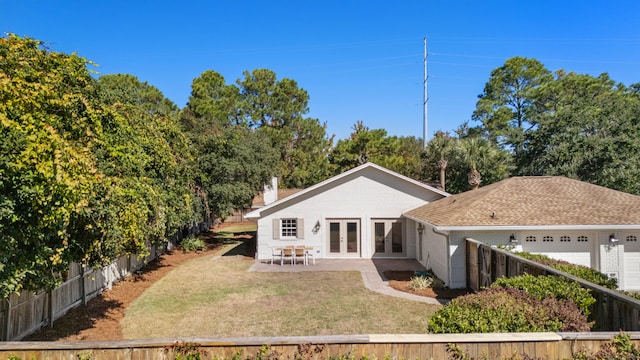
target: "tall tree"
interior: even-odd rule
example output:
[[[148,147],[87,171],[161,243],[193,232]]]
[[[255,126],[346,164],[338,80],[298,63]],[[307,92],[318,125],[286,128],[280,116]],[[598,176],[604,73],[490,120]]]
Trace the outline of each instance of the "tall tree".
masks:
[[[243,108],[243,99],[238,88],[233,85],[226,85],[223,77],[216,72],[207,71],[193,81],[192,92],[187,105],[181,115],[181,122],[185,132],[193,144],[196,154],[197,184],[207,193],[210,208],[214,215],[224,217],[234,209],[248,207],[251,200],[271,177],[278,174],[278,152],[273,148],[271,139],[268,134],[258,131],[250,126],[252,124],[245,115],[247,110]]]
[[[222,127],[236,127],[253,130],[262,133],[262,140],[278,151],[280,160],[273,168],[274,174],[279,176],[284,187],[305,187],[326,179],[331,173],[327,159],[328,154],[332,146],[333,138],[326,135],[326,124],[322,124],[316,119],[303,117],[308,111],[308,93],[303,89],[299,88],[296,82],[290,79],[278,79],[273,71],[266,69],[258,69],[251,72],[245,71],[242,79],[238,79],[234,85],[227,85],[221,75],[213,71],[207,71],[193,81],[192,92],[188,105],[183,111],[182,122],[186,129],[203,133],[218,131]]]
[[[558,71],[556,81],[547,84],[540,89],[541,111],[536,119],[537,129],[528,136],[527,166],[522,170],[535,175],[561,175],[640,195],[640,116],[640,97],[633,86],[628,88],[621,84],[615,83],[606,73],[596,77]]]
[[[241,105],[245,123],[266,133],[272,142],[272,146],[280,152],[280,162],[278,170],[282,186],[287,187],[304,187],[312,185],[330,176],[330,171],[327,159],[334,138],[326,135],[326,124],[322,124],[316,119],[304,117],[308,112],[308,93],[293,80],[285,78],[278,81],[275,72],[267,69],[257,69],[250,72],[244,71],[244,78],[236,80],[242,98]]]
[[[59,279],[59,272],[65,270],[72,259],[72,248],[86,246],[85,240],[71,237],[67,227],[75,214],[87,208],[87,198],[96,180],[96,172],[90,148],[96,140],[95,127],[100,112],[96,105],[95,82],[87,68],[88,61],[76,55],[69,55],[48,51],[40,41],[10,35],[0,39],[0,168],[0,299],[21,288],[34,289],[53,286]]]
[[[535,92],[537,88],[553,80],[553,74],[538,61],[530,58],[514,57],[507,60],[504,65],[493,70],[489,79],[480,95],[472,119],[482,122],[482,127],[488,139],[500,146],[513,152],[517,160],[525,147],[524,141],[526,133],[533,130],[536,122],[532,119],[532,113],[535,109],[536,96]]]
[[[339,140],[328,159],[334,167],[334,172],[340,173],[368,162],[372,162],[410,177],[418,177],[422,172],[422,164],[420,160],[422,148],[419,140],[414,137],[404,138],[405,137],[388,136],[385,129],[369,129],[361,120],[352,127],[353,131],[348,139]]]
[[[474,133],[469,133],[462,127],[457,132],[458,137],[446,133],[438,132],[428,144],[424,158],[426,173],[425,179],[444,178],[446,173],[446,192],[457,193],[477,188],[482,184],[490,184],[508,177],[512,167],[510,154],[505,150],[500,149],[494,144]]]
[[[426,163],[435,165],[439,173],[439,178],[440,188],[444,191],[446,191],[446,170],[449,162],[455,155],[455,151],[457,144],[457,139],[453,138],[450,134],[441,131],[437,131],[427,145],[427,148],[425,154]]]

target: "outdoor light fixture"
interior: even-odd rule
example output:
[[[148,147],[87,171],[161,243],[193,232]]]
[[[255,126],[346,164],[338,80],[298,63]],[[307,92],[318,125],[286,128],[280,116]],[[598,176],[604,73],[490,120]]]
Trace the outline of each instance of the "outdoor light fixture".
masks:
[[[514,233],[512,233],[509,238],[510,242],[513,243],[517,243],[518,241],[518,239],[516,238]]]
[[[318,219],[314,226],[312,230],[313,233],[315,234],[319,231],[320,227],[320,222]]]
[[[419,224],[417,229],[420,235],[422,235],[423,232],[425,228],[423,224],[421,223]]]
[[[616,238],[614,234],[611,234],[609,237],[609,241],[611,244],[615,244],[618,243],[619,240]]]

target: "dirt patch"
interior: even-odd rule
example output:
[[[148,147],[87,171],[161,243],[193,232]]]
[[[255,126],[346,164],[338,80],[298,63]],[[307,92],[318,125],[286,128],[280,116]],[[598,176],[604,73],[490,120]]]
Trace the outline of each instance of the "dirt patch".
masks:
[[[166,253],[148,264],[145,268],[117,283],[110,289],[88,302],[87,306],[82,306],[72,309],[63,317],[55,321],[53,328],[43,328],[37,333],[25,337],[23,341],[94,341],[123,340],[120,323],[128,306],[144,292],[150,286],[184,261],[215,253],[223,246],[226,240],[217,239],[212,230],[200,236],[207,244],[207,251],[186,253],[178,249]],[[247,236],[240,236],[246,242],[242,247],[250,251],[251,246],[255,246]],[[233,226],[238,224],[223,224],[213,230],[217,231],[228,226]]]
[[[467,294],[471,291],[467,289],[437,289],[427,288],[420,290],[413,290],[409,288],[410,279],[414,276],[414,271],[384,271],[384,276],[388,281],[389,286],[397,290],[418,295],[444,300],[452,299],[456,297]]]

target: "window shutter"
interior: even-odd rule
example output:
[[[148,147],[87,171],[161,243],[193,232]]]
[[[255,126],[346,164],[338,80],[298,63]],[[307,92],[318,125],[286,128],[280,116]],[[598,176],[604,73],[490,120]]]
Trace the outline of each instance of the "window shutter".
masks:
[[[297,219],[296,233],[296,237],[300,239],[304,239],[304,219],[300,218]]]
[[[273,233],[272,235],[274,240],[280,239],[280,219],[274,218],[272,221],[272,229]]]

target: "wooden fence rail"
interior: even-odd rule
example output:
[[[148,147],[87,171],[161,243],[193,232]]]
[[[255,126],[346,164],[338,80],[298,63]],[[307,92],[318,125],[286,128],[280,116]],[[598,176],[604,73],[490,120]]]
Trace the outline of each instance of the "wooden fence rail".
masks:
[[[492,359],[511,358],[517,354],[521,358],[525,354],[532,358],[555,359],[569,359],[582,349],[593,355],[604,343],[610,343],[617,333],[500,333],[496,334],[442,334],[356,335],[263,338],[193,339],[182,339],[178,342],[171,339],[131,341],[72,343],[60,342],[14,342],[0,343],[0,358],[6,359],[12,356],[22,359],[66,359],[89,358],[93,360],[132,359],[177,359],[179,345],[193,345],[192,351],[198,351],[204,359],[229,359],[241,352],[241,359],[254,358],[266,346],[267,355],[263,355],[259,358],[280,359],[303,358],[299,356],[301,348],[309,352],[305,359],[323,359],[340,356],[351,356],[355,359],[367,358],[414,359],[444,359],[451,358],[447,353],[447,348],[453,343],[466,354],[475,359],[484,358]],[[640,346],[640,333],[629,333],[633,344]],[[182,353],[182,359],[187,357]]]
[[[54,321],[61,317],[74,307],[85,304],[105,290],[111,288],[113,284],[143,267],[149,262],[161,255],[165,250],[170,249],[185,235],[199,233],[209,228],[212,223],[208,222],[201,224],[196,224],[187,228],[168,243],[156,246],[149,246],[149,254],[145,257],[140,257],[135,254],[122,256],[110,264],[100,269],[84,268],[76,263],[71,264],[65,281],[53,290],[36,292],[22,291],[18,294],[12,294],[8,299],[0,299],[0,341],[19,340],[45,326],[52,326]]]
[[[603,287],[558,270],[521,257],[509,251],[499,249],[472,239],[466,238],[467,283],[470,288],[476,291],[484,287],[488,287],[498,278],[502,276],[509,277],[517,276],[527,273],[533,275],[555,275],[562,276],[579,283],[582,287],[590,290],[596,301],[590,308],[591,318],[595,321],[594,330],[601,331],[640,331],[640,300],[635,299],[620,292]]]

